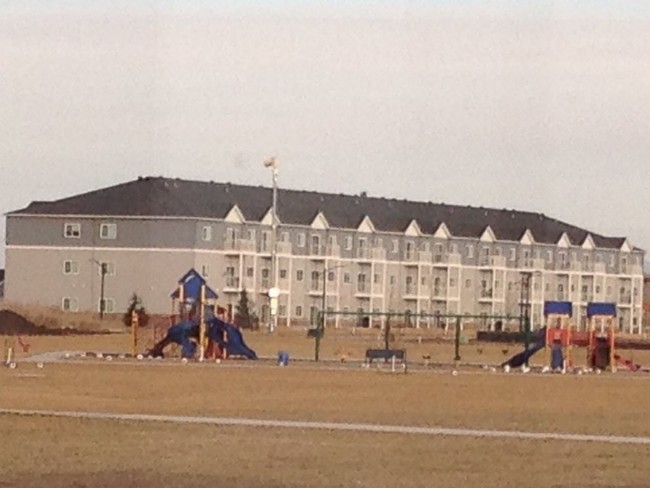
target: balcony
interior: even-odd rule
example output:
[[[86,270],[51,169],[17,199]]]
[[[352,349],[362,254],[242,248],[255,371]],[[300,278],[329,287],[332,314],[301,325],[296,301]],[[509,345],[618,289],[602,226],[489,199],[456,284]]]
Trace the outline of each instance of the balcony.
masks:
[[[643,275],[643,268],[639,265],[621,265],[619,268],[619,274],[630,275]]]
[[[371,249],[371,256],[373,260],[385,260],[386,258],[386,251],[384,248],[380,247],[376,247]]]
[[[417,286],[416,286],[412,284],[406,284],[404,294],[405,298],[415,298],[417,294]]]
[[[359,260],[371,260],[371,253],[369,248],[363,247],[361,247],[357,249],[356,254],[356,258]]]
[[[432,298],[437,301],[443,301],[447,299],[447,289],[442,287],[438,287],[433,289]]]
[[[493,290],[491,289],[481,289],[479,295],[479,301],[491,301],[493,298]]]
[[[239,239],[226,239],[224,242],[224,251],[232,251],[233,253],[248,252],[255,252],[255,241],[251,240]]]
[[[291,255],[292,253],[292,244],[289,242],[285,242],[281,241],[277,243],[277,253],[280,254],[287,255]]]
[[[456,253],[450,253],[448,254],[436,254],[432,256],[432,258],[434,265],[445,267],[448,265],[461,265],[461,258],[460,254]]]
[[[227,276],[225,281],[225,285],[223,291],[226,292],[232,292],[239,291],[240,286],[240,282],[239,277],[231,276]]]
[[[505,257],[501,256],[481,256],[479,259],[479,266],[484,267],[506,267],[506,261]]]
[[[366,282],[360,282],[357,284],[356,295],[357,296],[370,296],[371,291],[371,287],[370,285],[365,283]]]

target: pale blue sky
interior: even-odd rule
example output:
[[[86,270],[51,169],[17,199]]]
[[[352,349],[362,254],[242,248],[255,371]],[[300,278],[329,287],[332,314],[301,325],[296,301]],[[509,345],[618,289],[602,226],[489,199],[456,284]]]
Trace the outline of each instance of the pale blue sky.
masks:
[[[0,211],[22,208],[32,200],[54,199],[148,175],[267,184],[270,176],[260,162],[271,153],[279,157],[283,187],[344,192],[539,211],[607,235],[626,235],[636,245],[650,250],[650,230],[645,213],[650,206],[647,162],[650,151],[650,2],[560,1],[462,1],[346,2],[252,1],[73,2],[0,0],[0,161],[3,178]]]

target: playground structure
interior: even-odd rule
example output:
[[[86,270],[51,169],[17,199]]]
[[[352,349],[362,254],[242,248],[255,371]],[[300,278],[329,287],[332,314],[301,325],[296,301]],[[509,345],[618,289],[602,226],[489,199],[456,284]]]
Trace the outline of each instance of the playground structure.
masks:
[[[616,320],[617,312],[615,303],[588,303],[587,308],[588,330],[579,332],[571,323],[573,306],[571,302],[548,302],[544,303],[544,313],[546,320],[546,326],[535,334],[535,341],[531,347],[514,356],[501,365],[509,368],[527,365],[530,358],[540,350],[545,349],[545,365],[544,370],[550,370],[556,372],[563,372],[578,367],[575,360],[575,347],[586,347],[586,359],[584,367],[588,370],[608,370],[616,373],[617,366],[621,365],[633,371],[642,369],[639,365],[616,354]]]
[[[216,301],[218,297],[217,293],[209,287],[201,275],[191,268],[179,281],[177,289],[171,294],[172,302],[172,313],[170,320],[173,324],[162,339],[154,341],[154,345],[143,355],[151,357],[163,357],[165,349],[172,344],[178,344],[181,348],[181,357],[185,359],[194,358],[198,352],[198,361],[204,361],[208,359],[225,359],[229,357],[244,357],[248,359],[257,359],[256,353],[246,345],[238,328],[215,315]],[[136,314],[132,314],[132,340],[133,356],[136,356],[138,323]]]

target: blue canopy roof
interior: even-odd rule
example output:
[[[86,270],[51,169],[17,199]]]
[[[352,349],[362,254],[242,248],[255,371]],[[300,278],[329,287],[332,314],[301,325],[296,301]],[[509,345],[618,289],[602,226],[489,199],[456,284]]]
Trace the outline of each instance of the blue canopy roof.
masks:
[[[183,288],[183,296],[185,301],[198,301],[201,297],[201,289],[205,284],[205,299],[217,299],[218,297],[217,293],[208,286],[204,278],[194,269],[190,269],[178,282],[179,286],[175,291],[171,293],[171,297],[175,299],[179,299],[179,289],[181,285]]]

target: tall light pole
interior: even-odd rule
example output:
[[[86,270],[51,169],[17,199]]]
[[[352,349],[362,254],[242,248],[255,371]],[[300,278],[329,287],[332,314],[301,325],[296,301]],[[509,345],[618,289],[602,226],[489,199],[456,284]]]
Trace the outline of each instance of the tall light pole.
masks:
[[[273,285],[269,292],[269,308],[270,312],[269,331],[272,332],[277,328],[278,315],[277,314],[277,297],[279,296],[277,262],[277,230],[278,226],[277,211],[277,195],[278,165],[276,157],[271,157],[264,162],[264,167],[271,168],[272,174],[272,205],[271,212],[272,216],[271,249],[271,276]]]
[[[330,272],[336,269],[344,267],[346,265],[340,264],[329,267],[324,267],[322,275],[323,275],[322,309],[320,315],[320,320],[318,320],[315,338],[315,345],[314,358],[317,363],[320,358],[320,341],[325,329],[327,302],[327,281],[329,272]]]

